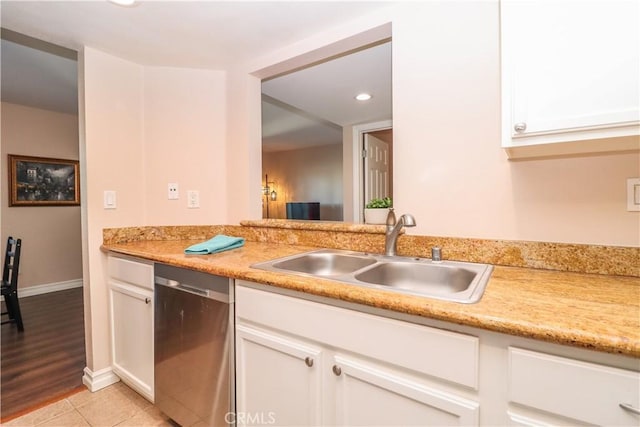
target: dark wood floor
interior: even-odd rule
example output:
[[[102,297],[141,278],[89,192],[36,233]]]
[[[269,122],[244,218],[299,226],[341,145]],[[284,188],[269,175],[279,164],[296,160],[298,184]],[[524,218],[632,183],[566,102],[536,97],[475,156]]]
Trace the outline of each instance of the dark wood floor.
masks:
[[[68,290],[50,293],[19,299],[25,329],[23,333],[18,333],[15,324],[6,324],[1,326],[0,371],[0,417],[4,420],[24,411],[68,394],[82,385],[83,369],[86,365],[85,354],[82,287]]]

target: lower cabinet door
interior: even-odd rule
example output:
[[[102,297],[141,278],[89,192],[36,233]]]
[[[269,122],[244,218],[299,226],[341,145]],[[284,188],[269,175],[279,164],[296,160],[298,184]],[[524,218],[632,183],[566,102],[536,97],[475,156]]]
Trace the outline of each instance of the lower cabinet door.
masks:
[[[509,381],[508,386],[510,402],[558,416],[566,418],[565,424],[609,425],[640,425],[640,415],[636,412],[640,406],[640,374],[636,372],[544,353],[509,346]]]
[[[322,415],[321,374],[323,353],[321,349],[293,339],[243,325],[236,325],[236,422],[238,426],[257,425],[302,426],[323,425]]]
[[[110,293],[112,354],[114,372],[126,383],[152,402],[154,397],[154,376],[153,291],[112,281],[109,283]]]
[[[362,362],[349,357],[338,355],[333,360],[332,371],[336,385],[336,425],[419,426],[468,426],[479,425],[479,403],[425,386],[410,376],[400,376],[369,362]]]

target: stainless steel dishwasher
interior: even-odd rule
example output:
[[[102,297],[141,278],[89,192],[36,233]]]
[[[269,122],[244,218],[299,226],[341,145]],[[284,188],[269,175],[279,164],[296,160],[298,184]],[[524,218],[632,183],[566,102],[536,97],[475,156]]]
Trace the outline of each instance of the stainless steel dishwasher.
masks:
[[[233,424],[235,404],[234,363],[234,302],[233,283],[231,279],[161,264],[154,264],[155,286],[155,311],[154,315],[155,337],[155,405],[168,416],[182,426],[201,425],[219,426]]]

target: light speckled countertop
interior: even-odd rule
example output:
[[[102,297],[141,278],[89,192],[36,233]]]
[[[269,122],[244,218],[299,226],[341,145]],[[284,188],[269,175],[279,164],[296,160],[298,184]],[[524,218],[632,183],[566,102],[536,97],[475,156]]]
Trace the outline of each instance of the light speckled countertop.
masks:
[[[496,266],[482,298],[477,304],[460,304],[360,287],[319,279],[265,271],[250,268],[251,264],[307,251],[319,249],[315,247],[285,243],[281,244],[248,240],[243,248],[212,255],[184,255],[183,250],[192,244],[202,242],[201,238],[169,240],[140,240],[121,243],[105,240],[103,250],[133,256],[233,278],[246,280],[394,311],[446,321],[508,334],[611,353],[640,357],[640,277],[576,273],[516,267]]]

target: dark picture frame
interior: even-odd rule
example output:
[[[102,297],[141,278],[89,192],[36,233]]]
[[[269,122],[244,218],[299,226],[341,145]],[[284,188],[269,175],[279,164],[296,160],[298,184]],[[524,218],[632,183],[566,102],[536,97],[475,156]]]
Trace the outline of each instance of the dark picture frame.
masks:
[[[9,206],[69,206],[80,205],[79,170],[79,161],[73,160],[15,155],[8,154],[9,183]]]

